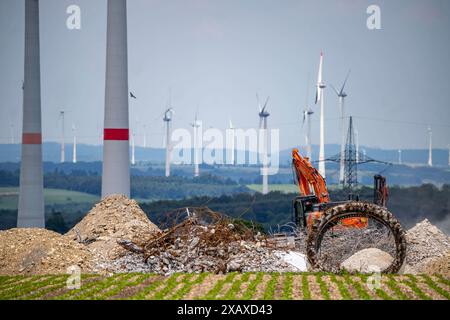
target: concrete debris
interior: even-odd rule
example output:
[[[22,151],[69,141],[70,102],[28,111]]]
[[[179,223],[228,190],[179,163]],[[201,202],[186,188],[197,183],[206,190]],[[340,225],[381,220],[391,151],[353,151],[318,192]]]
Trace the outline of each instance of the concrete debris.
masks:
[[[29,229],[14,229],[0,231],[0,274],[59,274],[66,273],[68,267],[75,266],[79,266],[82,272],[90,272],[92,269],[92,256],[89,250],[84,245],[73,241],[69,238],[52,231],[37,228]]]
[[[78,242],[86,245],[93,255],[96,262],[100,263],[118,258],[125,253],[125,249],[116,241],[126,239],[134,242],[149,238],[155,233],[160,232],[159,228],[149,220],[135,200],[131,200],[122,195],[112,195],[105,198],[100,202],[94,206],[86,216],[65,235]]]
[[[136,243],[132,246],[129,241],[119,242],[131,252],[120,259],[103,264],[102,268],[115,272],[130,271],[130,264],[134,267],[133,271],[142,270],[166,275],[178,272],[207,272],[222,273],[236,271],[242,272],[251,271],[263,271],[267,272],[286,271],[300,271],[282,259],[276,253],[273,246],[261,234],[253,232],[242,225],[236,226],[227,218],[206,208],[196,208],[193,215],[188,216],[185,220],[162,233],[156,234],[145,243],[140,245]],[[141,263],[132,253],[138,253],[142,250]],[[206,220],[214,222],[207,224],[201,222]]]
[[[293,251],[283,252],[285,251],[278,251],[276,254],[284,261],[295,268],[298,272],[304,271],[308,271],[308,267],[307,258],[305,254],[299,252]]]
[[[393,257],[389,254],[377,248],[368,248],[359,251],[354,254],[345,260],[341,264],[341,268],[346,270],[350,272],[355,272],[368,273],[379,272],[389,267],[393,260]]]
[[[436,266],[440,265],[438,262],[435,266],[434,262],[450,254],[450,237],[445,234],[426,219],[407,231],[407,249],[406,264],[404,272],[414,274],[427,272],[427,266],[433,265],[433,272],[442,273],[448,272],[448,268],[443,270],[435,270]]]

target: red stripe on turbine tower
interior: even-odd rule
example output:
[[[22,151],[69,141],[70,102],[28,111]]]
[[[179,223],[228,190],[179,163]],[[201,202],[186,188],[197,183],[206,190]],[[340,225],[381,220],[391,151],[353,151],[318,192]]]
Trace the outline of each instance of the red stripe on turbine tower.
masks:
[[[20,181],[18,212],[17,226],[20,228],[40,227],[41,228],[45,227],[43,187],[43,181],[41,123],[41,99],[40,76],[40,56],[39,33],[39,0],[25,0],[25,46],[24,69],[23,104],[23,110],[21,158]]]
[[[128,86],[127,43],[127,13],[126,0],[108,0],[107,5],[107,35],[105,89],[104,137],[103,156],[102,197],[114,194],[122,194],[128,197],[130,196],[130,172],[129,141]]]
[[[41,133],[23,133],[22,138],[22,144],[42,144],[42,137]]]
[[[105,127],[104,132],[104,140],[109,140],[124,141],[124,140],[128,141],[129,139],[129,129],[106,129]]]

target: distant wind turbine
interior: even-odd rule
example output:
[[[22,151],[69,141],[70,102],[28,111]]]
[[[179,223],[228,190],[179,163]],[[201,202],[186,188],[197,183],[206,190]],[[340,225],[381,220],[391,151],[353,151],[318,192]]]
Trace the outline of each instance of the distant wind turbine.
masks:
[[[399,149],[398,152],[398,164],[401,165],[402,163],[402,150]]]
[[[429,151],[428,162],[428,166],[432,167],[433,166],[432,155],[432,131],[431,127],[428,127],[429,143]]]
[[[304,109],[302,113],[303,117],[302,124],[302,128],[304,125],[306,121],[307,127],[306,129],[305,140],[307,157],[311,160],[312,156],[311,139],[311,118],[313,113],[314,113],[312,109],[309,106],[309,76],[308,78],[306,92],[305,102]]]
[[[259,111],[258,115],[260,120],[259,125],[259,129],[262,130],[264,135],[262,143],[262,194],[266,194],[269,192],[268,187],[268,175],[267,171],[268,161],[268,154],[267,156],[268,151],[267,124],[267,119],[270,115],[267,110],[267,105],[270,97],[268,96],[262,108],[261,106],[258,94],[257,95],[257,100]]]
[[[340,158],[340,167],[339,178],[340,184],[343,184],[344,179],[345,161],[345,98],[347,97],[347,93],[344,91],[345,87],[347,81],[351,71],[349,71],[346,77],[340,90],[338,91],[335,87],[331,86],[337,95],[339,100],[340,118],[340,131],[341,135]]]
[[[76,132],[76,128],[74,124],[72,125],[73,139],[73,157],[72,161],[73,163],[77,163],[77,143]]]
[[[174,113],[172,108],[170,108],[165,111],[163,121],[165,122],[166,126],[166,149],[165,170],[165,176],[168,177],[170,176],[170,169],[171,153],[172,149],[171,140],[171,125],[173,113]]]
[[[323,54],[321,51],[320,57],[319,70],[318,75],[315,104],[316,103],[320,102],[320,139],[319,162],[319,172],[324,179],[326,177],[325,158],[325,134],[324,129],[325,131],[324,124],[324,90],[326,86],[323,81]]]
[[[230,163],[233,165],[235,165],[235,128],[231,120],[229,120],[229,129],[232,131],[233,135],[233,139],[232,137],[230,148],[232,150],[229,150],[230,154]]]
[[[61,127],[61,149],[60,162],[63,163],[65,162],[65,136],[64,138],[65,132],[65,111],[60,111]]]
[[[200,175],[199,170],[199,152],[198,147],[199,149],[198,136],[198,129],[200,126],[197,118],[198,114],[198,112],[196,112],[194,122],[190,124],[193,128],[193,142],[194,146],[193,150],[194,154],[194,176],[197,177]]]

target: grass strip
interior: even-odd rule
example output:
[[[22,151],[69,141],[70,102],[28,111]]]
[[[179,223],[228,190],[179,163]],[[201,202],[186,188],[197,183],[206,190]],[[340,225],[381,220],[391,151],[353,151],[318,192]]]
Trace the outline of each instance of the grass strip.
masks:
[[[302,276],[302,286],[303,300],[311,300],[311,294],[309,286],[308,275],[308,273],[303,273]]]
[[[236,272],[231,272],[233,273],[228,273],[226,277],[223,279],[218,281],[212,289],[203,297],[200,299],[211,300],[215,299],[222,289],[225,284],[233,281],[237,274]]]
[[[165,284],[166,284],[162,289],[154,294],[150,299],[155,300],[161,300],[165,298],[169,293],[175,289],[175,288],[179,283],[178,278],[184,275],[177,273],[175,273],[168,278]]]
[[[439,279],[439,282],[444,284],[450,287],[450,280],[446,278],[439,274],[434,275]]]
[[[330,300],[330,297],[329,290],[325,282],[323,281],[321,273],[317,273],[316,276],[316,282],[318,283],[321,293],[321,294],[325,301],[326,300]]]
[[[424,275],[421,275],[427,285],[442,296],[446,298],[448,300],[450,300],[450,293],[447,291],[438,286],[428,275],[422,274]]]
[[[119,273],[121,274],[116,274],[108,278],[104,281],[99,282],[96,286],[91,287],[90,290],[86,290],[82,293],[81,294],[74,297],[74,300],[90,300],[95,299],[96,295],[100,292],[106,291],[121,281],[129,278],[133,275],[131,274],[127,274]]]
[[[389,296],[383,289],[379,288],[374,288],[374,290],[375,294],[383,300],[393,300],[393,297]],[[360,277],[362,282],[367,283],[369,276],[370,275],[365,274],[361,274]]]
[[[49,284],[48,286],[41,289],[34,293],[20,297],[21,300],[30,300],[39,299],[50,293],[62,288],[64,288],[66,285],[67,280],[68,276],[66,276],[62,279]]]
[[[417,279],[412,275],[408,275],[406,276],[410,279],[408,280],[403,280],[402,282],[411,288],[418,297],[422,300],[432,300],[432,298],[430,297],[421,290],[417,285]]]
[[[273,273],[271,278],[268,282],[265,291],[264,290],[263,300],[273,300],[275,292],[278,279],[280,275],[279,273]]]
[[[282,299],[285,300],[292,300],[293,298],[293,273],[289,272],[284,274],[283,288]]]
[[[126,288],[138,285],[150,277],[150,274],[145,274],[131,273],[129,277],[126,277],[120,280],[120,282],[113,288],[102,293],[102,294],[95,296],[94,300],[105,300],[118,294]],[[128,281],[135,276],[137,278],[136,279],[132,281]]]
[[[262,282],[264,274],[265,273],[259,272],[255,274],[257,275],[256,276],[255,279],[250,282],[248,287],[246,291],[244,293],[241,299],[244,300],[249,300],[253,298],[256,292],[258,285]]]
[[[242,284],[243,283],[248,282],[251,273],[245,273],[237,280],[233,282],[232,286],[230,288],[226,293],[222,299],[225,300],[229,300],[236,299],[236,295],[239,291]]]
[[[64,293],[60,295],[58,295],[52,298],[52,299],[57,300],[66,300],[74,298],[79,295],[84,293],[104,282],[106,282],[112,278],[114,277],[112,276],[110,277],[100,277],[96,279],[95,278],[91,281],[87,283],[82,283],[80,288],[78,289],[69,289]]]
[[[134,300],[145,300],[149,294],[153,292],[160,286],[164,283],[165,279],[161,277],[159,278],[158,278],[152,282],[146,287],[145,288],[129,298],[129,299]]]
[[[369,293],[365,290],[359,282],[360,281],[354,281],[349,274],[344,274],[343,276],[345,281],[348,285],[353,287],[357,292],[360,299],[365,300],[371,300],[372,298]]]
[[[337,279],[336,275],[335,274],[331,274],[330,277],[331,281],[335,283],[336,284],[341,295],[342,299],[347,300],[353,300],[353,299],[350,293],[346,287],[345,286],[343,281]]]
[[[0,299],[18,299],[23,296],[27,295],[34,292],[55,282],[60,280],[64,276],[47,276],[42,281],[42,276],[39,280],[31,282],[27,282],[12,288],[11,290],[8,290],[6,294],[0,296]]]
[[[183,282],[186,282],[184,286],[177,291],[171,298],[171,300],[180,300],[190,292],[195,285],[199,285],[202,284],[205,279],[205,278],[210,274],[205,272],[198,275],[196,279],[194,281],[186,280],[186,276],[183,280]]]
[[[410,299],[408,295],[403,292],[397,284],[397,281],[393,275],[387,275],[387,279],[386,284],[389,288],[391,290],[392,290],[399,300],[408,300]]]
[[[27,284],[41,280],[44,278],[48,278],[48,276],[46,275],[33,275],[35,276],[31,276],[23,277],[23,279],[17,279],[16,281],[12,281],[4,284],[0,289],[0,295],[10,290],[12,290],[20,286],[23,286]]]

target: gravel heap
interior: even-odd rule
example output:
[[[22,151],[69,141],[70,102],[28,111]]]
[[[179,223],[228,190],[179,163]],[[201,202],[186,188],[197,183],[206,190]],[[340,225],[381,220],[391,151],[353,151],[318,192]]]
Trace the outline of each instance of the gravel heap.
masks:
[[[93,269],[91,263],[92,259],[91,252],[83,245],[73,241],[68,237],[63,236],[55,232],[44,229],[33,228],[25,229],[15,229],[4,231],[0,231],[0,274],[59,274],[66,273],[69,266],[77,266],[81,268],[82,272],[89,272]]]
[[[435,226],[426,219],[407,231],[407,249],[406,264],[404,272],[407,273],[422,273],[427,272],[426,266],[450,254],[450,237],[445,234]],[[446,270],[437,270],[434,268],[434,273],[445,273]],[[447,273],[448,271],[448,259],[447,261]]]
[[[442,275],[449,279],[450,279],[450,252],[445,255],[445,256],[435,259],[432,260],[425,265],[422,271],[427,274],[435,274],[437,273]]]
[[[124,249],[116,242],[121,239],[128,239],[139,242],[150,237],[155,233],[160,231],[158,227],[150,221],[138,205],[136,201],[128,198],[122,195],[112,195],[105,198],[93,207],[85,217],[65,235],[71,239],[85,245],[93,255],[94,261],[100,264],[116,259],[126,253]]]

